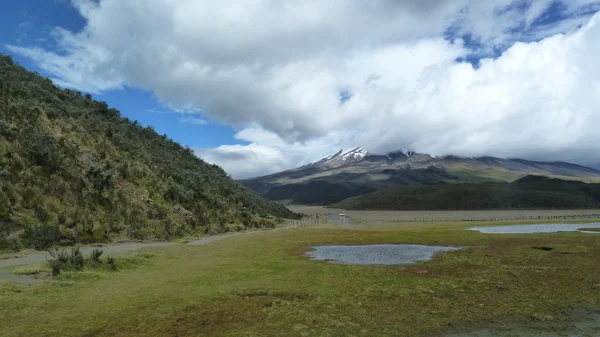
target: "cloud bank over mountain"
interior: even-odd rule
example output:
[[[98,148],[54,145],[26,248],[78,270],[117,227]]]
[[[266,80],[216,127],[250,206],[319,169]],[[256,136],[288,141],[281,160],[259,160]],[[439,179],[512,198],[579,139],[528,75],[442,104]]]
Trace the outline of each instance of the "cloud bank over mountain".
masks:
[[[592,154],[600,150],[600,113],[597,108],[600,97],[600,13],[600,1],[501,0],[495,1],[456,0],[290,1],[253,0],[205,1],[169,0],[126,1],[112,0],[75,0],[71,1],[88,23],[80,33],[57,28],[53,32],[57,50],[48,50],[33,46],[8,46],[12,52],[31,58],[61,85],[91,92],[102,92],[132,86],[152,91],[168,108],[198,111],[204,116],[235,127],[240,144],[197,150],[198,156],[222,166],[235,177],[246,177],[287,169],[357,145],[364,145],[371,153],[404,149],[436,155],[451,154],[472,156],[487,155],[547,160],[565,160],[585,164],[599,162]]]

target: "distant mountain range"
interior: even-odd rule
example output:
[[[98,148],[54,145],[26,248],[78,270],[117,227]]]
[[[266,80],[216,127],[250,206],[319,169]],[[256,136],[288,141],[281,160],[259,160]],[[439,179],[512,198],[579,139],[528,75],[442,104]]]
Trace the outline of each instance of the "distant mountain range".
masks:
[[[312,163],[293,169],[269,175],[240,181],[268,199],[304,204],[328,204],[335,203],[347,198],[402,185],[420,185],[494,182],[511,182],[529,175],[536,175],[567,180],[577,180],[585,182],[600,182],[600,171],[589,167],[563,162],[540,162],[521,159],[506,159],[491,157],[434,156],[412,152],[396,151],[381,155],[368,153],[362,146],[346,152],[341,151]]]

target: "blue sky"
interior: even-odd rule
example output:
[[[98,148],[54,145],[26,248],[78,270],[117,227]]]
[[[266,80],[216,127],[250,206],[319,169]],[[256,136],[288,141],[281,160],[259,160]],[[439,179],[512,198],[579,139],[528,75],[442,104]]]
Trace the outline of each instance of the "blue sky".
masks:
[[[144,126],[151,125],[160,134],[167,134],[171,138],[180,143],[195,148],[210,148],[225,144],[247,144],[247,142],[232,138],[236,132],[233,128],[207,119],[197,115],[191,116],[182,115],[175,112],[159,103],[152,92],[137,89],[133,87],[126,86],[122,89],[93,94],[95,99],[105,101],[111,106],[121,111],[123,115],[133,120],[137,120]],[[76,9],[66,0],[4,0],[0,6],[0,29],[3,33],[0,37],[0,49],[2,53],[13,55],[14,60],[24,67],[49,77],[54,77],[28,58],[12,53],[7,49],[6,45],[40,46],[52,50],[57,50],[55,41],[50,38],[52,29],[58,26],[74,32],[82,30],[86,22]]]
[[[53,79],[58,84],[89,93],[144,125],[152,125],[156,131],[194,149],[199,157],[217,164],[237,178],[267,174],[299,166],[344,149],[363,146],[372,154],[400,150],[442,155],[518,157],[537,160],[561,160],[593,165],[589,152],[600,150],[600,135],[592,126],[600,124],[596,107],[600,90],[597,57],[600,52],[600,0],[507,0],[357,1],[287,0],[274,5],[270,0],[175,1],[153,0],[4,0],[0,6],[0,52],[10,54],[23,66]]]

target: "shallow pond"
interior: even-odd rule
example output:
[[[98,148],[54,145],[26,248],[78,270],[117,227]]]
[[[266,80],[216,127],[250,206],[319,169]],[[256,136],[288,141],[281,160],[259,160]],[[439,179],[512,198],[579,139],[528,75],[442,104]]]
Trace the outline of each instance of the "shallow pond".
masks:
[[[494,226],[486,227],[477,227],[469,228],[469,230],[480,231],[478,232],[489,234],[519,234],[542,233],[571,232],[579,231],[587,233],[595,233],[590,231],[585,231],[585,228],[600,228],[600,223],[591,223],[586,224],[545,224],[523,225]]]
[[[404,244],[379,244],[377,245],[340,245],[318,246],[310,247],[315,250],[305,253],[314,260],[326,260],[335,263],[361,265],[401,265],[412,264],[418,261],[425,261],[429,260],[437,253],[457,250],[460,248]]]

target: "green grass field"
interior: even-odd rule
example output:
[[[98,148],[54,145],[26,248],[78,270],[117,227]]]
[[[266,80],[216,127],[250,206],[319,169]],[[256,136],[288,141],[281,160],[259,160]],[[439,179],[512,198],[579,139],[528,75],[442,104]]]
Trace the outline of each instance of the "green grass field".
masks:
[[[177,245],[129,253],[128,262],[143,258],[143,263],[129,263],[116,272],[101,268],[67,279],[72,282],[54,283],[42,282],[30,287],[0,282],[0,336],[350,336],[444,336],[450,333],[504,325],[542,326],[546,329],[565,329],[583,313],[600,312],[600,239],[595,234],[565,233],[522,235],[487,235],[462,228],[482,224],[445,222],[394,225],[358,230],[345,230],[326,225],[320,227],[241,235],[201,246]],[[310,261],[302,255],[311,245],[334,244],[411,243],[458,246],[471,248],[436,256],[433,260],[409,266],[373,267],[341,265]],[[483,225],[499,225],[486,221]]]

